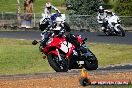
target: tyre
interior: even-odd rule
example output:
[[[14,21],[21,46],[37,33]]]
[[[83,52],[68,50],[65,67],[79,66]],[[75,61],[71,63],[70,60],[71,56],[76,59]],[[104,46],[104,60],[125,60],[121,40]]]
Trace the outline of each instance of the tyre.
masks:
[[[48,61],[51,67],[57,72],[67,72],[68,71],[68,67],[66,61],[63,60],[66,60],[62,57],[61,56],[62,60],[63,61],[59,61],[59,57],[57,55],[51,54],[47,56]]]
[[[105,35],[109,36],[111,34],[109,32],[105,32],[104,31]]]
[[[92,70],[96,70],[98,67],[98,61],[94,54],[89,50],[89,52],[93,55],[89,57],[87,57],[87,60],[85,62],[85,69],[89,71]]]
[[[124,37],[125,36],[125,32],[121,26],[116,27],[118,28],[119,32],[116,34],[121,36]]]
[[[110,36],[112,35],[111,30],[110,32],[110,28],[109,30],[105,31],[107,30],[104,31],[105,35]]]
[[[84,77],[80,79],[80,84],[83,86],[87,86],[91,84],[89,79],[85,77]]]

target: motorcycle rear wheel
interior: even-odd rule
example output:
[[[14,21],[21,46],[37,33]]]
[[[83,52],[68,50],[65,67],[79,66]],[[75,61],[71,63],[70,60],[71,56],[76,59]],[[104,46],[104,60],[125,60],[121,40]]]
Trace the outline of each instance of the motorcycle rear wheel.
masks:
[[[64,64],[62,65],[57,62],[57,58],[59,58],[57,55],[51,54],[47,56],[48,61],[51,67],[57,72],[67,72],[68,70],[68,69],[67,65],[65,61],[61,62]],[[65,59],[63,57],[60,58]],[[61,67],[62,67],[62,68],[61,69]]]

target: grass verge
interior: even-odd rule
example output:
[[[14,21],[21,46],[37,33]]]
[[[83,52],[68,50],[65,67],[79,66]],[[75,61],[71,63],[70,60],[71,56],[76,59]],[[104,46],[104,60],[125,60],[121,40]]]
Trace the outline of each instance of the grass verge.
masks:
[[[3,12],[16,12],[17,4],[17,0],[1,0],[0,3],[0,11]],[[45,3],[49,1],[50,0],[34,0],[33,7],[34,5],[33,10],[36,14],[37,13],[43,12],[45,4]],[[65,0],[51,0],[51,4],[55,6],[56,7],[65,7]],[[24,0],[20,0],[20,7],[21,9],[20,10],[22,14],[24,11]],[[66,10],[63,9],[60,9],[62,12]]]
[[[91,49],[98,59],[99,61],[99,66],[104,66],[102,67],[110,65],[126,64],[131,64],[132,62],[132,56],[131,51],[132,53],[132,45],[118,44],[103,44],[99,43],[101,44],[97,43],[97,44],[95,43],[91,43],[93,44],[89,44],[90,49]]]
[[[17,74],[26,74],[40,72],[46,72],[53,71],[52,68],[50,68],[46,60],[44,61],[42,58],[42,54],[39,52],[38,47],[39,46],[34,46],[30,43],[33,41],[22,40],[8,39],[0,39],[0,75],[4,75]]]
[[[43,60],[42,57],[43,55],[39,52],[38,47],[38,45],[34,46],[30,43],[33,41],[25,40],[7,39],[0,39],[0,75],[6,75],[23,74],[39,73],[44,72],[50,72],[54,70],[48,65],[47,60]],[[99,66],[106,66],[110,65],[123,64],[132,63],[132,53],[131,55],[132,49],[132,45],[128,45],[110,44],[102,44],[88,43],[91,50],[96,56],[98,58],[99,62]]]

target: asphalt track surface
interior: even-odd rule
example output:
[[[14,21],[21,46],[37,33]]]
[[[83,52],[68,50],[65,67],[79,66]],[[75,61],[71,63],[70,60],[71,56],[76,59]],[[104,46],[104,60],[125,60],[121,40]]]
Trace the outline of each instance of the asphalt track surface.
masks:
[[[104,33],[100,32],[70,32],[74,34],[78,34],[82,35],[83,39],[84,38],[86,37],[88,40],[88,42],[103,43],[110,43],[123,44],[127,44],[132,45],[132,32],[126,32],[126,36],[125,37],[115,36],[106,36]],[[40,33],[42,32],[39,31],[0,31],[0,38],[10,38],[21,39],[32,40],[37,39],[37,40],[41,39]]]
[[[107,43],[122,44],[127,44],[132,45],[132,32],[126,32],[126,36],[125,37],[115,36],[106,36],[104,33],[100,32],[71,32],[74,34],[78,34],[82,35],[83,39],[84,38],[86,37],[88,40],[88,42],[103,43]],[[0,38],[8,38],[21,39],[32,40],[36,39],[37,40],[41,39],[40,33],[42,32],[36,31],[0,31]],[[132,71],[132,64],[125,64],[127,65],[112,66],[104,67],[106,68],[98,67],[100,68],[95,71],[99,72],[103,72],[106,71],[106,72],[110,71],[114,72],[114,71],[118,72],[116,71]],[[72,73],[73,74],[77,72],[75,71],[71,71],[70,74]],[[42,75],[43,73],[41,74],[35,74],[35,76],[38,75]],[[47,74],[49,74],[48,72]],[[3,75],[2,77],[4,77]]]

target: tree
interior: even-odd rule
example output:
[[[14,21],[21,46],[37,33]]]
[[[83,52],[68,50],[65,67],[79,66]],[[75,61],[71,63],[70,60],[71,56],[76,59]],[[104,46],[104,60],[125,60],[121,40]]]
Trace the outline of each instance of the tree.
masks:
[[[108,4],[110,0],[103,0],[105,4]]]
[[[104,2],[101,0],[72,0],[72,8],[71,8],[74,12],[74,14],[85,15],[90,15],[95,14],[95,13],[97,10],[99,6],[100,5]]]
[[[114,6],[114,10],[118,15],[125,16],[132,16],[132,0],[117,0],[115,5]]]

